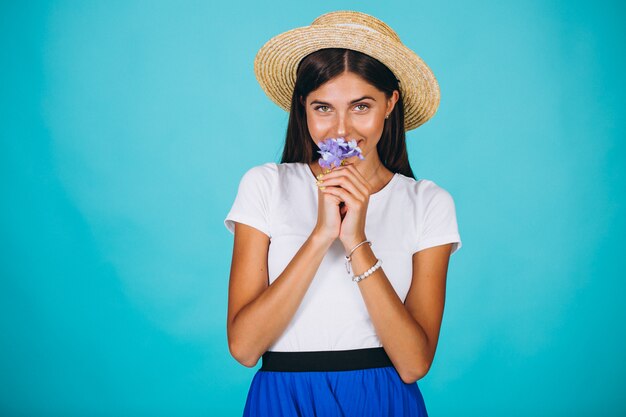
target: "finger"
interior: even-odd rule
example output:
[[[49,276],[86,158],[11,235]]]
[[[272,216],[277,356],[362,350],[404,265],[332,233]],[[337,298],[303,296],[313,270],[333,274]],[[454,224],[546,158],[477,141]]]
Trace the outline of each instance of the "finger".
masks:
[[[367,189],[363,190],[359,188],[362,185],[356,186],[348,173],[344,172],[329,178],[326,177],[317,184],[320,184],[320,188],[325,187],[342,188],[348,191],[360,201],[364,201],[367,197]]]
[[[347,168],[350,172],[355,174],[355,180],[359,181],[364,185],[369,185],[369,182],[365,178],[354,162],[356,162],[356,156],[341,161],[346,163],[336,168],[337,171],[346,170]],[[345,162],[350,160],[351,162]]]
[[[342,200],[338,197],[329,193],[324,193],[325,187],[323,186],[318,186],[318,196],[322,198],[329,198],[335,203],[338,205],[341,201]]]
[[[357,166],[353,164],[349,164],[344,167],[347,169],[352,173],[354,174],[354,176],[355,180],[360,182],[363,187],[368,190],[368,194],[371,189],[371,185],[366,179],[357,167]]]
[[[340,187],[326,187],[322,192],[336,196],[341,200],[345,202],[346,206],[351,207],[358,207],[361,201],[356,199],[351,193]]]
[[[328,175],[329,176],[324,176],[324,182],[334,178],[344,178],[352,185],[352,189],[342,181],[341,185],[350,190],[353,194],[362,196],[364,198],[371,194],[372,188],[366,180],[362,179],[362,175],[358,171],[355,166],[351,165],[337,168],[335,172]],[[357,192],[354,190],[360,190]]]

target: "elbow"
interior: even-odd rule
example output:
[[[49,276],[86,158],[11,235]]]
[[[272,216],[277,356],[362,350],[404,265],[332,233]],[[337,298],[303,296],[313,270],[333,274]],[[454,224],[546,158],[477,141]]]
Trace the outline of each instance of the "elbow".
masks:
[[[240,348],[237,344],[233,342],[229,342],[229,350],[232,357],[239,363],[249,368],[255,367],[258,362],[259,358],[257,355],[251,354]]]
[[[403,373],[405,374],[400,374],[401,380],[406,384],[413,384],[423,377],[425,374],[424,375],[418,374],[409,374]]]
[[[237,361],[241,364],[249,368],[253,368],[258,363],[258,359],[254,360],[238,359],[236,358]]]
[[[431,362],[425,362],[414,366],[409,369],[403,370],[403,372],[398,372],[402,381],[406,384],[412,384],[423,378],[428,372],[431,366]]]

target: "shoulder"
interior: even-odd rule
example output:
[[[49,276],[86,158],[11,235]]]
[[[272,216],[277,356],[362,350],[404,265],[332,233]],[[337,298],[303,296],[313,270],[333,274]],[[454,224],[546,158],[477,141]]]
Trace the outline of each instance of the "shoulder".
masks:
[[[276,187],[278,176],[278,171],[275,163],[271,162],[257,165],[250,167],[244,172],[239,181],[238,190],[237,194],[240,199],[268,199],[273,193]]]
[[[300,175],[302,171],[300,166],[304,164],[302,163],[293,162],[285,163],[266,162],[248,169],[244,176],[254,177],[258,177],[277,180],[280,177],[285,177],[297,175]]]
[[[312,174],[307,173],[308,168],[305,163],[294,162],[284,163],[267,162],[249,168],[244,174],[242,178],[240,187],[259,189],[264,193],[277,196],[285,190],[304,189],[304,184],[311,181]]]
[[[249,188],[257,188],[270,189],[274,187],[278,179],[278,172],[277,163],[272,162],[265,163],[253,166],[245,171],[240,180],[240,187]]]
[[[398,183],[400,184],[402,193],[408,198],[419,205],[423,205],[435,200],[440,200],[453,199],[449,191],[434,181],[429,179],[416,179],[397,173],[398,179]]]
[[[278,171],[278,167],[276,163],[272,162],[269,162],[257,165],[250,168],[245,172],[243,176],[247,178],[269,178],[277,176]]]

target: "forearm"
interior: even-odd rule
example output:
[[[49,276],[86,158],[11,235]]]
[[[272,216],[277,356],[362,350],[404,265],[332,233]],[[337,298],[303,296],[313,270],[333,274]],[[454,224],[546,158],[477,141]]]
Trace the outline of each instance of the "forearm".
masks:
[[[383,264],[379,269],[355,285],[358,285],[374,327],[381,342],[399,374],[405,382],[412,382],[422,377],[427,371],[432,361],[432,350],[429,344],[427,334],[417,321],[413,318],[400,299],[385,274]],[[354,274],[362,274],[378,261],[369,245],[361,245],[352,256],[351,265]]]
[[[232,329],[232,339],[236,340],[238,359],[247,366],[253,367],[262,355],[282,334],[296,312],[326,253],[332,242],[313,233],[307,239],[281,274],[257,298],[242,309],[233,320]]]

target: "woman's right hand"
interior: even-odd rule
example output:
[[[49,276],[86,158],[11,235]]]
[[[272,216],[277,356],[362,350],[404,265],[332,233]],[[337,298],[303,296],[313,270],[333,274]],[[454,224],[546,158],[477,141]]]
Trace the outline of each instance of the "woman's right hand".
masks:
[[[340,210],[340,206],[341,201],[338,197],[331,194],[322,192],[318,184],[318,208],[317,223],[314,230],[314,233],[326,240],[332,243],[339,236],[342,219]],[[324,186],[322,182],[321,186]]]

